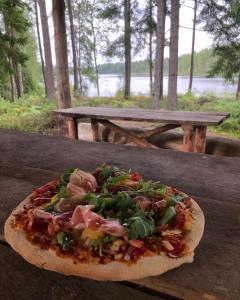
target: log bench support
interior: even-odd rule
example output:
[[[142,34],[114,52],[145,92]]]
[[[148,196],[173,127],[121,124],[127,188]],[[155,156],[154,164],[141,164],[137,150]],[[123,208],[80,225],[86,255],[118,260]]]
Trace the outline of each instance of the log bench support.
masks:
[[[97,120],[95,119],[91,119],[91,127],[92,131],[93,141],[98,142],[102,141],[101,140],[99,129],[99,124]]]
[[[175,128],[182,127],[183,131],[183,138],[182,151],[186,152],[205,153],[206,140],[206,136],[207,126],[180,125],[173,124],[169,124],[162,126],[137,134],[121,127],[107,120],[101,119],[97,119],[91,118],[91,127],[92,131],[93,141],[97,142],[101,142],[101,138],[99,128],[99,124],[103,125],[109,129],[114,131],[120,134],[125,138],[130,141],[143,148],[150,148],[157,149],[157,147],[150,143],[147,139],[167,131]],[[77,118],[73,117],[67,117],[68,134],[69,138],[78,139],[78,125]]]
[[[208,127],[204,126],[203,126],[181,125],[184,133],[183,136],[183,140],[182,151],[186,152],[205,153],[206,141],[206,134],[207,128]]]
[[[78,125],[77,118],[72,117],[68,117],[67,120],[68,133],[68,137],[72,139],[78,139]]]

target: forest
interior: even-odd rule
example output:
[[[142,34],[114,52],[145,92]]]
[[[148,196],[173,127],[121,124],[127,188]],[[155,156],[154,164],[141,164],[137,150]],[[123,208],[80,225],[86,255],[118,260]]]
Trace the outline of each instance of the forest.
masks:
[[[46,106],[48,111],[57,106],[61,108],[69,107],[86,100],[89,83],[94,84],[100,97],[99,74],[116,73],[124,75],[124,83],[120,92],[121,96],[113,101],[119,105],[131,102],[133,98],[137,101],[138,96],[131,93],[131,74],[144,74],[149,77],[150,87],[150,94],[146,98],[147,106],[156,109],[164,107],[171,110],[179,109],[181,105],[181,99],[189,98],[198,101],[192,94],[192,85],[195,75],[214,76],[222,77],[226,80],[237,83],[236,99],[240,99],[240,17],[240,5],[238,0],[200,0],[150,0],[146,1],[136,0],[54,0],[50,1],[40,0],[0,0],[0,49],[1,53],[0,102],[0,126],[11,126],[9,122],[3,121],[10,118],[5,114],[21,106],[20,113],[25,114],[43,111]],[[191,34],[191,47],[188,54],[179,56],[179,28],[183,27],[179,20],[180,11],[187,6],[192,16],[192,25],[186,29]],[[211,49],[205,49],[199,52],[195,51],[196,31],[202,31],[208,33],[212,39]],[[189,77],[188,91],[187,96],[177,94],[177,75],[184,75]],[[166,74],[168,78],[167,96],[163,96],[163,78]],[[106,103],[107,99],[101,96],[97,102],[101,104]],[[233,114],[234,118],[238,116],[239,102],[233,105],[238,114]],[[33,104],[30,100],[36,98],[38,105]],[[140,53],[146,57],[142,60],[138,60]],[[88,98],[88,104],[94,103],[94,99]],[[191,106],[185,105],[185,109],[191,109]],[[69,74],[73,79],[70,85]]]
[[[211,67],[214,63],[215,59],[211,49],[205,49],[194,53],[194,65],[193,76],[208,76]],[[106,63],[99,65],[99,74],[124,74],[124,63]],[[190,68],[190,60],[191,54],[185,54],[178,57],[178,75],[183,76],[189,76]],[[131,68],[133,74],[148,75],[149,71],[149,62],[146,58],[146,60],[132,61]],[[169,58],[164,58],[164,67],[163,72],[165,76],[169,73],[168,72]]]

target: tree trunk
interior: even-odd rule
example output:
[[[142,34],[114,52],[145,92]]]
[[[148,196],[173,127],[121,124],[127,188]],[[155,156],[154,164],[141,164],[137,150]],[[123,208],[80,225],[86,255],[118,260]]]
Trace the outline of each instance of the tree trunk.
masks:
[[[193,28],[192,37],[192,41],[191,58],[190,71],[189,86],[188,91],[191,92],[192,90],[193,73],[194,67],[194,56],[195,40],[195,35],[196,21],[197,5],[197,0],[195,0],[194,11]]]
[[[56,67],[57,82],[58,98],[58,104],[59,108],[66,108],[71,107],[71,99],[68,73],[68,64],[67,41],[66,33],[65,12],[65,4],[64,0],[52,0],[53,6],[53,15],[54,31],[55,45]]]
[[[131,0],[124,0],[124,43],[125,63],[125,82],[124,97],[125,99],[129,98],[130,94],[131,71]]]
[[[15,87],[13,75],[10,73],[9,76],[10,76],[10,80],[11,92],[11,102],[14,102],[15,98]]]
[[[152,52],[152,43],[153,31],[152,24],[153,18],[152,14],[153,6],[152,0],[149,0],[149,15],[150,23],[149,40],[149,69],[150,87],[150,94],[152,97],[153,89],[153,69]]]
[[[13,64],[15,72],[14,75],[14,79],[16,88],[16,92],[17,98],[21,98],[23,95],[23,89],[22,78],[21,67],[18,63],[14,63],[16,64]]]
[[[71,0],[68,0],[68,8],[70,25],[71,39],[72,48],[73,64],[74,82],[74,93],[76,94],[78,90],[78,72],[77,63],[76,42],[74,25],[73,20],[73,12]]]
[[[94,23],[93,24],[94,20],[92,12],[91,14],[91,24],[93,39],[93,49],[94,63],[95,67],[96,83],[98,96],[100,95],[99,86],[99,73],[98,68],[97,57],[96,40],[96,36],[95,32]]]
[[[164,57],[165,35],[165,24],[166,4],[166,0],[158,0],[157,3],[158,7],[157,18],[157,34],[156,32],[157,38],[156,47],[155,68],[154,90],[154,94],[152,102],[152,107],[153,109],[157,109],[159,108],[160,100],[163,96],[163,77]]]
[[[41,40],[40,35],[39,21],[38,14],[37,0],[34,1],[36,23],[37,33],[38,45],[40,56],[42,72],[44,84],[45,92],[45,96],[47,96],[46,82],[45,73],[44,64],[44,60],[43,56]]]
[[[45,71],[46,91],[47,97],[50,98],[54,98],[55,96],[55,86],[53,68],[52,59],[51,46],[49,32],[48,19],[46,9],[46,5],[45,0],[38,0],[40,11],[42,30],[43,43],[44,47],[45,65],[44,69]]]
[[[180,5],[179,0],[171,0],[171,16],[170,37],[169,62],[169,66],[168,87],[168,97],[167,108],[171,110],[175,110],[177,107],[177,84],[178,62],[178,49],[179,27],[179,9]]]
[[[80,37],[81,27],[81,23],[79,19],[78,21],[78,34],[77,41],[76,46],[77,44],[78,61],[78,66],[79,82],[79,90],[81,97],[83,94],[83,80],[81,70],[81,52]]]
[[[239,72],[238,79],[237,89],[236,96],[236,100],[240,100],[240,74]]]

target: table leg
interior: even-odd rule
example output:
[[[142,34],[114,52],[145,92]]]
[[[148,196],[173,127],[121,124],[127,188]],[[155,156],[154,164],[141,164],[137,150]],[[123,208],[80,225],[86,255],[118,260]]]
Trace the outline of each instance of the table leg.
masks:
[[[187,152],[194,152],[195,138],[195,130],[194,126],[190,125],[182,125],[182,128],[184,132],[183,136],[183,140],[182,151]]]
[[[68,137],[74,139],[78,139],[78,123],[76,118],[68,117],[67,119],[68,133]]]
[[[195,137],[194,148],[194,152],[201,153],[205,153],[206,141],[206,136],[207,126],[196,126],[195,129]]]
[[[99,124],[97,120],[95,119],[91,119],[91,124],[93,139],[93,141],[99,142],[101,141],[99,129]]]

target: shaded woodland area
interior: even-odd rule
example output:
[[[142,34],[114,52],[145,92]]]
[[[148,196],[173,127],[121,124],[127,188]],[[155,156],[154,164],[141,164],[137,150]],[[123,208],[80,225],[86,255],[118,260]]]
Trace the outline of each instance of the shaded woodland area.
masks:
[[[178,49],[179,29],[182,26],[179,21],[179,12],[186,2],[177,0],[150,0],[146,1],[128,0],[117,1],[111,0],[52,0],[52,9],[51,16],[47,13],[46,0],[29,1],[25,0],[0,0],[1,28],[0,37],[1,67],[0,94],[1,98],[13,101],[34,90],[44,86],[45,96],[50,100],[57,99],[59,108],[71,107],[71,95],[84,95],[89,81],[94,82],[99,95],[99,71],[103,67],[98,65],[102,57],[108,57],[123,62],[124,82],[124,98],[129,98],[131,94],[131,74],[133,70],[133,61],[138,52],[144,49],[146,54],[145,66],[147,66],[150,80],[150,90],[152,97],[152,107],[158,109],[163,95],[163,75],[167,72],[169,77],[168,86],[167,109],[177,109],[177,81],[179,61]],[[213,57],[209,72],[210,76],[219,75],[229,80],[239,79],[235,98],[240,98],[240,59],[239,55],[240,45],[240,5],[238,0],[223,1],[213,0],[192,0],[192,5],[188,7],[193,17],[192,28],[185,28],[192,31],[191,55],[187,57],[190,65],[189,76],[189,89],[191,93],[194,70],[195,30],[203,30],[211,34],[213,38]],[[50,35],[50,21],[53,21],[54,33],[54,42]],[[72,94],[69,82],[69,73],[73,74],[73,81]],[[166,18],[170,18],[170,30],[166,31]],[[164,59],[165,52],[169,52],[169,60]],[[53,57],[57,58],[55,63]]]

